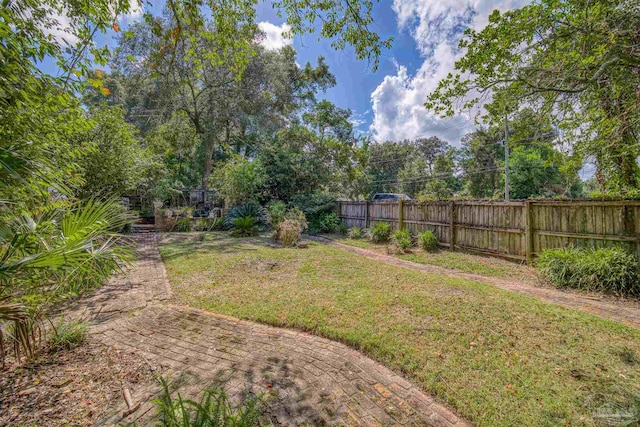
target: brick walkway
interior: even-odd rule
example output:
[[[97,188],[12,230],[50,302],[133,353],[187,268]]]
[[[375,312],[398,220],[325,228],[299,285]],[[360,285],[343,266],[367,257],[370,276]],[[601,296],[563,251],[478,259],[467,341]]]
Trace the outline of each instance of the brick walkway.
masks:
[[[465,422],[413,385],[386,368],[344,345],[307,334],[258,324],[169,304],[170,286],[157,247],[157,236],[150,234],[135,236],[141,258],[124,275],[112,279],[108,285],[66,314],[91,321],[92,335],[107,345],[133,352],[145,358],[153,368],[170,377],[184,395],[195,398],[204,387],[211,385],[222,386],[236,402],[248,393],[270,393],[263,422],[290,426],[311,425],[385,426],[396,425],[419,426],[467,426]],[[151,400],[159,391],[158,387],[142,390],[131,390],[134,402],[143,402],[137,411],[123,419],[125,405],[114,409],[113,414],[97,423],[104,426],[137,420],[142,423],[150,419],[153,409]]]
[[[515,281],[506,280],[452,270],[437,266],[421,264],[401,259],[395,256],[383,254],[373,250],[351,246],[323,237],[311,237],[312,240],[328,244],[366,257],[409,269],[448,276],[468,279],[487,283],[500,288],[524,294],[546,302],[569,308],[581,310],[605,319],[623,323],[636,328],[640,328],[640,304],[634,301],[618,302],[611,299],[602,299],[586,294],[549,288],[538,287]]]

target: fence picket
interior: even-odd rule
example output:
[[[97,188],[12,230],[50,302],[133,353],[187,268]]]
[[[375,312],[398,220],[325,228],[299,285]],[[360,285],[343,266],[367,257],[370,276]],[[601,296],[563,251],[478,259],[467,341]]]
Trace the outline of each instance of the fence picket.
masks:
[[[419,204],[414,201],[392,202],[372,202],[340,201],[335,207],[342,221],[349,227],[369,228],[375,222],[389,222],[395,230],[404,226],[414,234],[429,229],[435,233],[441,246],[453,249],[457,247],[485,254],[530,262],[544,249],[561,247],[569,244],[578,245],[597,246],[617,244],[626,246],[640,257],[640,201],[604,201],[582,200],[561,201],[543,200],[501,202],[497,201],[435,201]]]

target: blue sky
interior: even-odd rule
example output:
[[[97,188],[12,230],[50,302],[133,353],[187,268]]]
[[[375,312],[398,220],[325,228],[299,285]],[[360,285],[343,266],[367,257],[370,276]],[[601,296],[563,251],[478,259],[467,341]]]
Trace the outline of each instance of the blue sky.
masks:
[[[374,4],[372,29],[385,38],[392,36],[394,40],[391,49],[383,51],[378,69],[373,72],[369,63],[357,60],[351,47],[339,52],[333,49],[330,40],[319,39],[317,34],[295,36],[292,40],[283,38],[281,32],[288,29],[271,5],[271,0],[258,3],[258,20],[267,37],[263,43],[269,48],[278,48],[285,44],[292,44],[298,53],[298,63],[314,62],[322,55],[336,77],[337,85],[319,97],[333,102],[340,107],[353,110],[353,122],[360,134],[369,134],[374,141],[411,139],[424,136],[438,136],[459,147],[461,137],[475,127],[473,116],[461,115],[446,119],[441,119],[428,112],[423,105],[428,95],[436,86],[439,80],[451,72],[460,53],[456,47],[466,28],[482,29],[486,25],[489,14],[496,9],[503,11],[523,6],[529,0],[383,0]],[[159,14],[165,0],[152,0],[144,4],[143,9]],[[113,31],[96,37],[97,44],[115,46],[114,35]],[[121,19],[120,25],[123,30],[131,22],[141,17],[141,9]],[[61,30],[51,32],[60,37],[69,37],[63,32],[65,17],[59,17]],[[581,175],[586,178],[593,173],[587,164]],[[55,74],[55,67],[50,64],[43,64],[44,69]]]
[[[463,31],[469,27],[479,29],[486,25],[487,17],[495,9],[506,10],[523,5],[526,0],[384,0],[374,4],[372,29],[384,38],[392,36],[394,41],[391,49],[383,51],[378,70],[373,72],[369,63],[356,60],[352,49],[337,51],[332,48],[330,40],[318,40],[318,34],[295,36],[293,40],[282,39],[281,33],[286,27],[269,0],[258,4],[258,20],[268,35],[266,42],[273,47],[292,43],[298,53],[298,63],[316,62],[318,56],[324,56],[337,80],[337,86],[320,96],[353,111],[353,121],[359,131],[371,135],[375,141],[396,140],[436,135],[458,146],[460,138],[474,127],[472,117],[460,116],[444,120],[435,117],[422,106],[429,92],[433,90],[440,79],[450,72],[459,53],[456,47]],[[114,46],[114,32],[97,36],[97,44]],[[140,18],[142,12],[138,11],[121,19],[121,26],[124,30],[128,23]],[[153,0],[142,8],[158,13],[165,2]],[[50,63],[44,67],[54,72]],[[60,17],[61,27],[64,27],[64,18]]]

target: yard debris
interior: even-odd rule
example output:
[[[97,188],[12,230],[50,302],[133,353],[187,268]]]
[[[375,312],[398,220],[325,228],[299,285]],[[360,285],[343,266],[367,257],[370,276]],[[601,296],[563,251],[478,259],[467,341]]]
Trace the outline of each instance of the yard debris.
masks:
[[[29,365],[11,366],[0,375],[0,400],[2,407],[0,414],[0,425],[37,425],[42,427],[66,425],[90,426],[109,413],[122,402],[123,389],[131,386],[144,387],[155,385],[154,375],[148,363],[136,356],[90,340],[76,349],[46,353]],[[132,412],[138,409],[139,404],[127,409]]]

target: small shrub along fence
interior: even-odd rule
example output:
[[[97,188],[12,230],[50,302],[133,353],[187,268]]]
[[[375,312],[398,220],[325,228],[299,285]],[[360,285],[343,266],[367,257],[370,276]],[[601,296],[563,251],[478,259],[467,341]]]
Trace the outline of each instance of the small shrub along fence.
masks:
[[[406,228],[414,234],[427,230],[433,231],[442,247],[472,251],[531,263],[544,249],[561,248],[571,245],[579,247],[605,247],[618,245],[630,251],[640,258],[640,201],[548,200],[527,200],[523,201],[438,201],[419,203],[413,201],[377,202],[343,201],[337,202],[336,210],[342,222],[349,227],[369,228],[379,222],[389,222],[393,229]]]

